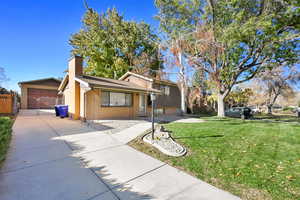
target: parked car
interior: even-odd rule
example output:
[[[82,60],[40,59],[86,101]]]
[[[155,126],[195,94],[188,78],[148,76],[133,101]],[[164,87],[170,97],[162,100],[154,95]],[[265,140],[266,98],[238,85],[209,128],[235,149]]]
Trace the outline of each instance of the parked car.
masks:
[[[230,109],[225,111],[225,115],[229,117],[234,117],[241,118],[243,114],[246,120],[247,119],[254,117],[253,116],[251,108],[247,107],[232,107],[234,108],[230,108]]]
[[[296,113],[300,111],[300,108],[298,107],[296,107],[291,110],[293,111],[291,112]]]
[[[256,114],[261,113],[261,109],[257,107],[253,106],[250,106],[252,107],[248,107],[251,109],[252,113],[252,114]]]

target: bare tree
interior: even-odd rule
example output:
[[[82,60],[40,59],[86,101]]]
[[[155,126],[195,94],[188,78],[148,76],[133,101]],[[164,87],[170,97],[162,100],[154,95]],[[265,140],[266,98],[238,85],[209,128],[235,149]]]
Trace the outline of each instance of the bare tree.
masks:
[[[178,39],[178,40],[173,41],[173,44],[171,50],[175,58],[175,63],[177,67],[178,65],[179,71],[179,77],[181,93],[181,111],[182,113],[186,113],[186,100],[187,94],[186,96],[187,90],[187,81],[186,72],[186,68],[183,62],[183,50],[182,43],[183,41]]]
[[[247,88],[251,88],[252,92],[253,92],[249,100],[249,104],[258,108],[261,106],[263,106],[265,103],[265,96],[264,92],[263,87],[260,83],[260,80],[257,78],[254,79],[250,81],[252,82],[246,83],[245,82],[243,86],[242,84],[242,87]]]
[[[167,68],[165,70],[165,74],[172,75],[170,74],[177,75],[178,85],[179,88],[181,93],[181,112],[182,114],[186,113],[187,104],[188,98],[188,79],[187,75],[188,67],[185,61],[186,57],[184,49],[185,41],[182,36],[178,36],[178,38],[170,41],[164,40],[163,39],[160,45],[164,51],[164,57],[165,65]]]
[[[0,94],[5,94],[9,93],[9,91],[3,87],[2,86],[3,83],[9,80],[5,73],[5,71],[3,67],[0,67]]]
[[[278,98],[279,97],[288,98],[294,96],[295,93],[294,88],[297,84],[300,79],[300,72],[296,66],[290,67],[288,67],[283,64],[280,66],[276,67],[271,70],[267,70],[258,78],[258,82],[261,87],[260,86],[261,94],[261,98],[263,98],[264,102],[268,109],[268,114],[272,114],[272,108]]]
[[[9,80],[10,79],[6,76],[5,69],[2,67],[0,67],[0,87],[3,83],[4,82],[5,82]]]

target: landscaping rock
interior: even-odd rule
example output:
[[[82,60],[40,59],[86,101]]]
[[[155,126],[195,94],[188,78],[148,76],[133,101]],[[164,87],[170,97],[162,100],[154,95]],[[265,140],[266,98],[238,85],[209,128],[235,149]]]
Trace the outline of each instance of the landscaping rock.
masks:
[[[162,126],[161,126],[157,128],[154,133],[154,140],[152,140],[152,137],[151,132],[147,134],[143,137],[143,141],[155,147],[163,153],[167,155],[177,157],[182,156],[186,154],[186,149],[182,146],[174,141],[172,137],[170,136],[170,132],[169,132]]]

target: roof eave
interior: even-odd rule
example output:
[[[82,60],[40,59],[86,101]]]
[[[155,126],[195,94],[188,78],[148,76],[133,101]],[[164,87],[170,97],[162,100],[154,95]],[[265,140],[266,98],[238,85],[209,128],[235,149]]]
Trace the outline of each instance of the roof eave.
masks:
[[[47,80],[51,79],[57,81],[57,82],[61,82],[62,81],[53,77],[51,77],[49,78],[39,79],[27,81],[19,82],[18,83],[19,86],[23,84],[28,84],[34,82]]]
[[[126,72],[124,75],[119,78],[119,80],[123,80],[130,75],[143,79],[148,81],[153,82],[153,79],[140,75],[132,72]]]
[[[141,89],[129,88],[118,87],[110,86],[99,85],[97,84],[92,84],[91,87],[94,88],[107,89],[124,91],[135,92],[151,93],[153,93],[151,92],[158,94],[159,94],[162,92],[158,90]]]
[[[74,80],[78,82],[85,87],[90,88],[90,84],[88,82],[84,81],[77,77],[73,78],[76,79]]]
[[[62,91],[64,88],[68,80],[68,72],[64,77],[62,81],[61,82],[61,83],[58,88],[58,91]]]
[[[169,81],[159,80],[155,79],[154,82],[160,83],[167,84],[175,86],[177,86],[177,83]]]

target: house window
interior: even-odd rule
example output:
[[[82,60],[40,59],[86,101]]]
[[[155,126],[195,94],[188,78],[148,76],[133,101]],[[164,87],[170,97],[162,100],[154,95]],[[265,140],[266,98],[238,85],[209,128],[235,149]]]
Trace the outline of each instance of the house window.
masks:
[[[162,92],[162,94],[169,96],[170,94],[170,87],[169,86],[165,86],[161,85],[160,88],[160,89]]]
[[[170,94],[170,87],[169,86],[165,86],[165,95],[169,96]]]
[[[132,106],[132,94],[127,93],[111,92],[106,91],[102,91],[101,100],[101,106],[120,107],[127,107]]]

